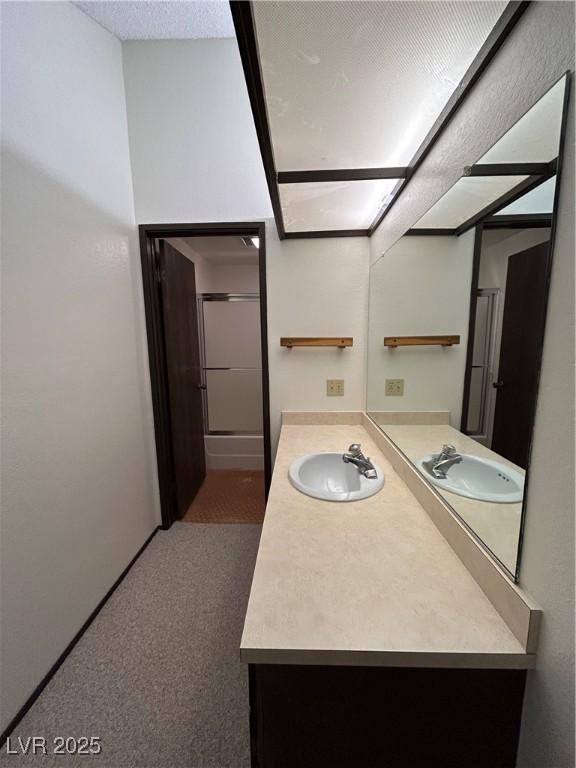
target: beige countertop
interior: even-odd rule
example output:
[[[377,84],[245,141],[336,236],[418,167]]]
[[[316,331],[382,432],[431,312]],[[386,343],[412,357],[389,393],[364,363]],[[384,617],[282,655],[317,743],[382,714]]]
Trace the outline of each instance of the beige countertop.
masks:
[[[534,655],[528,655],[423,509],[361,426],[283,426],[241,642],[241,660],[252,663],[528,668],[534,665]],[[383,491],[368,499],[347,503],[326,502],[303,495],[290,485],[287,473],[292,460],[311,452],[344,451],[353,442],[361,442],[364,452],[385,471]]]
[[[522,503],[498,503],[481,501],[460,496],[435,486],[437,491],[475,532],[510,572],[515,573],[521,523]],[[380,427],[414,464],[425,455],[439,452],[445,443],[453,444],[459,453],[470,454],[499,462],[514,469],[523,475],[526,471],[447,424],[427,426],[409,425],[391,425],[387,424]]]

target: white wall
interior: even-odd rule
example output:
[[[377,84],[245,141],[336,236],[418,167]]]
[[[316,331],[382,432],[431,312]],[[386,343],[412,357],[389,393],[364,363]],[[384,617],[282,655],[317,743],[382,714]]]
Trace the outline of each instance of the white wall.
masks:
[[[365,396],[366,336],[368,291],[369,243],[368,238],[352,238],[278,241],[273,222],[267,226],[267,265],[269,357],[270,369],[272,442],[275,447],[279,431],[281,410],[360,410],[364,408]],[[354,347],[341,350],[332,348],[318,349],[280,348],[280,336],[341,336],[354,337]],[[330,378],[345,379],[345,395],[341,397],[327,397],[326,380]]]
[[[195,264],[196,287],[197,293],[259,293],[259,270],[258,265],[240,265],[215,263],[197,251],[182,238],[171,238],[167,241]]]
[[[531,3],[511,33],[411,180],[398,203],[393,207],[371,239],[371,257],[374,261],[421,218],[454,184],[461,176],[463,167],[474,164],[566,71],[574,68],[574,3],[549,0]]]
[[[206,292],[225,293],[259,293],[260,288],[259,271],[258,266],[246,265],[213,265],[211,272],[211,278]]]
[[[127,42],[123,45],[129,130],[136,214],[138,223],[194,222],[262,219],[271,216],[271,207],[236,39],[211,39],[204,40]]]
[[[574,183],[574,94],[573,90],[570,123],[566,141],[565,172],[561,185],[556,241],[554,250],[542,369],[527,497],[526,525],[519,582],[543,607],[543,616],[536,670],[529,672],[517,768],[573,768],[575,763],[574,732],[575,715],[574,704],[574,553],[575,533],[574,504],[575,494],[574,481],[575,465],[574,442],[575,408],[575,346]]]
[[[150,406],[148,397],[140,282],[130,172],[120,43],[69,3],[5,3],[2,8],[3,166],[2,254],[3,258],[2,311],[2,476],[1,731],[21,707],[158,522]]]
[[[483,232],[481,255],[479,269],[478,287],[482,289],[493,288],[499,288],[504,295],[506,286],[508,259],[510,255],[526,250],[550,239],[550,231],[547,227],[521,230],[487,230]]]
[[[451,414],[451,425],[460,427],[467,343],[474,236],[473,230],[460,237],[427,236],[407,236],[402,238],[370,268],[370,288],[368,350],[367,407],[370,411],[423,411],[448,410]],[[450,347],[410,347],[394,349],[383,347],[384,336],[460,334],[460,344]],[[403,396],[385,396],[385,378],[399,378],[405,380]]]
[[[192,40],[161,42],[131,42],[124,44],[124,66],[137,221],[144,223],[257,220],[266,220],[268,318],[272,443],[275,450],[282,410],[363,409],[365,400],[365,349],[367,306],[369,243],[368,238],[279,241],[273,221],[266,183],[236,41],[225,40]],[[342,335],[354,336],[354,349],[338,350],[280,349],[279,338],[284,335]],[[345,378],[345,397],[326,397],[326,378]]]

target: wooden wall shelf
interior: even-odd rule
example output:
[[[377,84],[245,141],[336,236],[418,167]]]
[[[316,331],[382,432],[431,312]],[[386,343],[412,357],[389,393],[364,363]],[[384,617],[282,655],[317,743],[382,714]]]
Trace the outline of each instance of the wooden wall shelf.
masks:
[[[287,348],[300,347],[336,347],[342,349],[353,346],[353,337],[281,337],[280,341],[280,345]]]
[[[428,346],[432,345],[443,346],[452,346],[460,343],[460,335],[451,335],[431,336],[411,336],[389,337],[384,337],[384,346],[394,348],[401,346]]]

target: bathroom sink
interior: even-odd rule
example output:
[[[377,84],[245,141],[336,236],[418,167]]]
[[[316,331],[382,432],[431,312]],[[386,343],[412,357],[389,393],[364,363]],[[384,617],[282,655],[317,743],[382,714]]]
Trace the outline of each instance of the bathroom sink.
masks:
[[[320,453],[306,455],[293,462],[289,469],[289,478],[293,486],[301,492],[312,497],[332,501],[353,501],[363,499],[373,495],[381,489],[384,483],[383,471],[375,464],[376,478],[370,479],[361,474],[354,464],[343,462],[342,453]]]
[[[420,459],[417,463],[417,467],[428,480],[440,488],[458,495],[482,501],[505,503],[517,503],[523,500],[524,476],[510,467],[495,461],[478,457],[472,455],[462,454],[462,461],[455,463],[446,470],[446,478],[437,478],[432,473],[432,463],[437,459],[439,454],[431,454]]]

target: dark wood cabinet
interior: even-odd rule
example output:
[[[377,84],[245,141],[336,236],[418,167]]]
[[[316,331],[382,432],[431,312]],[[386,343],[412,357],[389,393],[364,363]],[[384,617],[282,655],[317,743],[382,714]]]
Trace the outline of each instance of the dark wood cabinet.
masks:
[[[253,664],[249,666],[252,768],[511,768],[515,765],[526,673],[521,670],[266,665]]]

